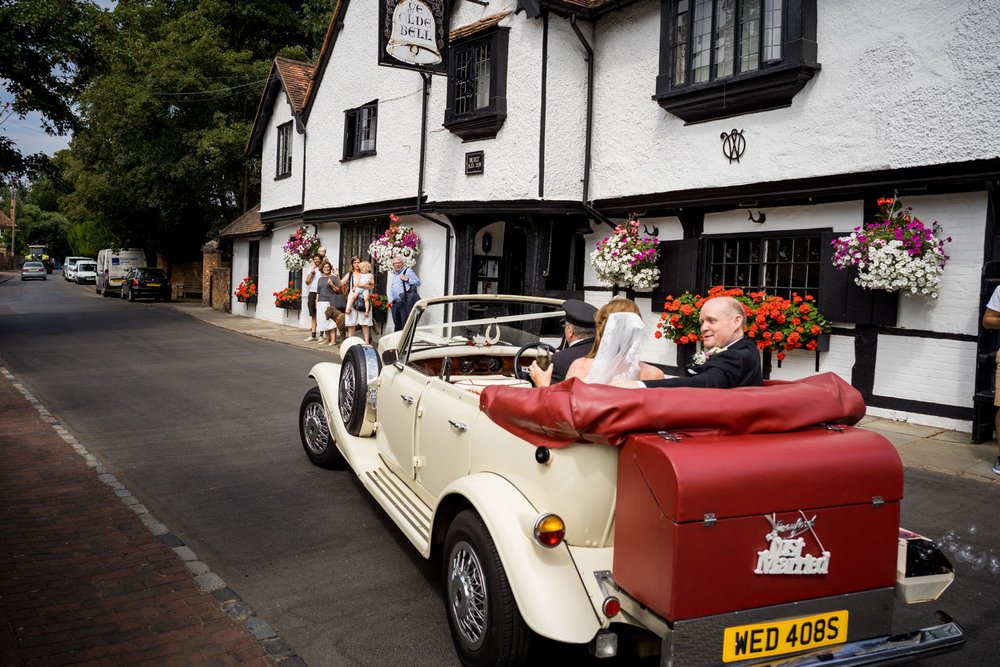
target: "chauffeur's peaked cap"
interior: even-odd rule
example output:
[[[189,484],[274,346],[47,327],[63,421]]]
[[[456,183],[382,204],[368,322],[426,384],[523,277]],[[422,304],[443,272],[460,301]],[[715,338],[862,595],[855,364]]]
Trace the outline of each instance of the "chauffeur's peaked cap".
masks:
[[[569,299],[563,302],[562,307],[566,313],[566,318],[569,323],[576,326],[591,329],[595,328],[595,317],[597,312],[597,308],[590,304],[580,300],[574,299]]]

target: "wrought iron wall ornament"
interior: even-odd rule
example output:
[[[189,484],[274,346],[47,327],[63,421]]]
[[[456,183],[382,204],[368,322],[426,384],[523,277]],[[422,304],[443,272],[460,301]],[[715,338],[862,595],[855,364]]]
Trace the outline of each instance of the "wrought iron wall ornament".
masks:
[[[650,236],[658,237],[659,233],[658,227],[654,225],[651,231],[644,222],[643,225],[643,229],[644,233]]]
[[[746,142],[743,134],[743,130],[736,130],[735,128],[729,133],[723,133],[719,136],[723,143],[723,153],[728,158],[730,163],[734,161],[739,162],[746,149]]]
[[[749,218],[748,219],[753,222],[759,224],[763,224],[766,220],[766,212],[758,211],[759,218],[754,218],[752,211],[748,209]]]

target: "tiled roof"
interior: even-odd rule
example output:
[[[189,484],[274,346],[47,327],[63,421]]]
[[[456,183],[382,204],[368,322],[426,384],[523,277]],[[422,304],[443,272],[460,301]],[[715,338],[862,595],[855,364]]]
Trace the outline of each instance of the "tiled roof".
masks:
[[[261,222],[260,209],[259,204],[236,219],[220,232],[219,238],[233,237],[250,236],[261,234],[268,230],[267,226]]]
[[[453,42],[493,27],[497,25],[500,21],[511,13],[511,10],[506,10],[499,13],[483,18],[473,23],[462,26],[453,30],[449,34],[449,40]]]
[[[13,222],[4,212],[0,211],[0,228],[13,228]]]
[[[295,113],[301,112],[306,102],[306,95],[310,81],[315,68],[310,64],[280,57],[276,57],[274,62],[282,81]]]

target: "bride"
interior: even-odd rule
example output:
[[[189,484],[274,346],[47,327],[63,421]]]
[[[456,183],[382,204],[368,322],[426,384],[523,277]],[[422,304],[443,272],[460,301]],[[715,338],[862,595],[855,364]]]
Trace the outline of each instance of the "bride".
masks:
[[[632,380],[653,380],[665,378],[662,371],[640,360],[642,341],[646,333],[636,304],[629,299],[614,298],[599,309],[595,317],[596,335],[592,348],[586,356],[575,361],[570,366],[565,379],[576,377],[590,384],[610,384],[615,381]],[[551,367],[544,372],[532,363],[532,376],[538,379],[537,386],[549,386],[551,382]]]

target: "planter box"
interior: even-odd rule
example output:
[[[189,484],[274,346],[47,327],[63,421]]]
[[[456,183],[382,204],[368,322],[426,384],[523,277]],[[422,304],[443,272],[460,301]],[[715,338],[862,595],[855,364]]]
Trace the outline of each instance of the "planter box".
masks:
[[[276,307],[287,310],[301,311],[301,300],[297,301],[287,302],[282,302],[276,303]]]
[[[257,296],[253,296],[245,299],[237,297],[237,301],[241,303],[245,303],[249,305],[257,303]]]

